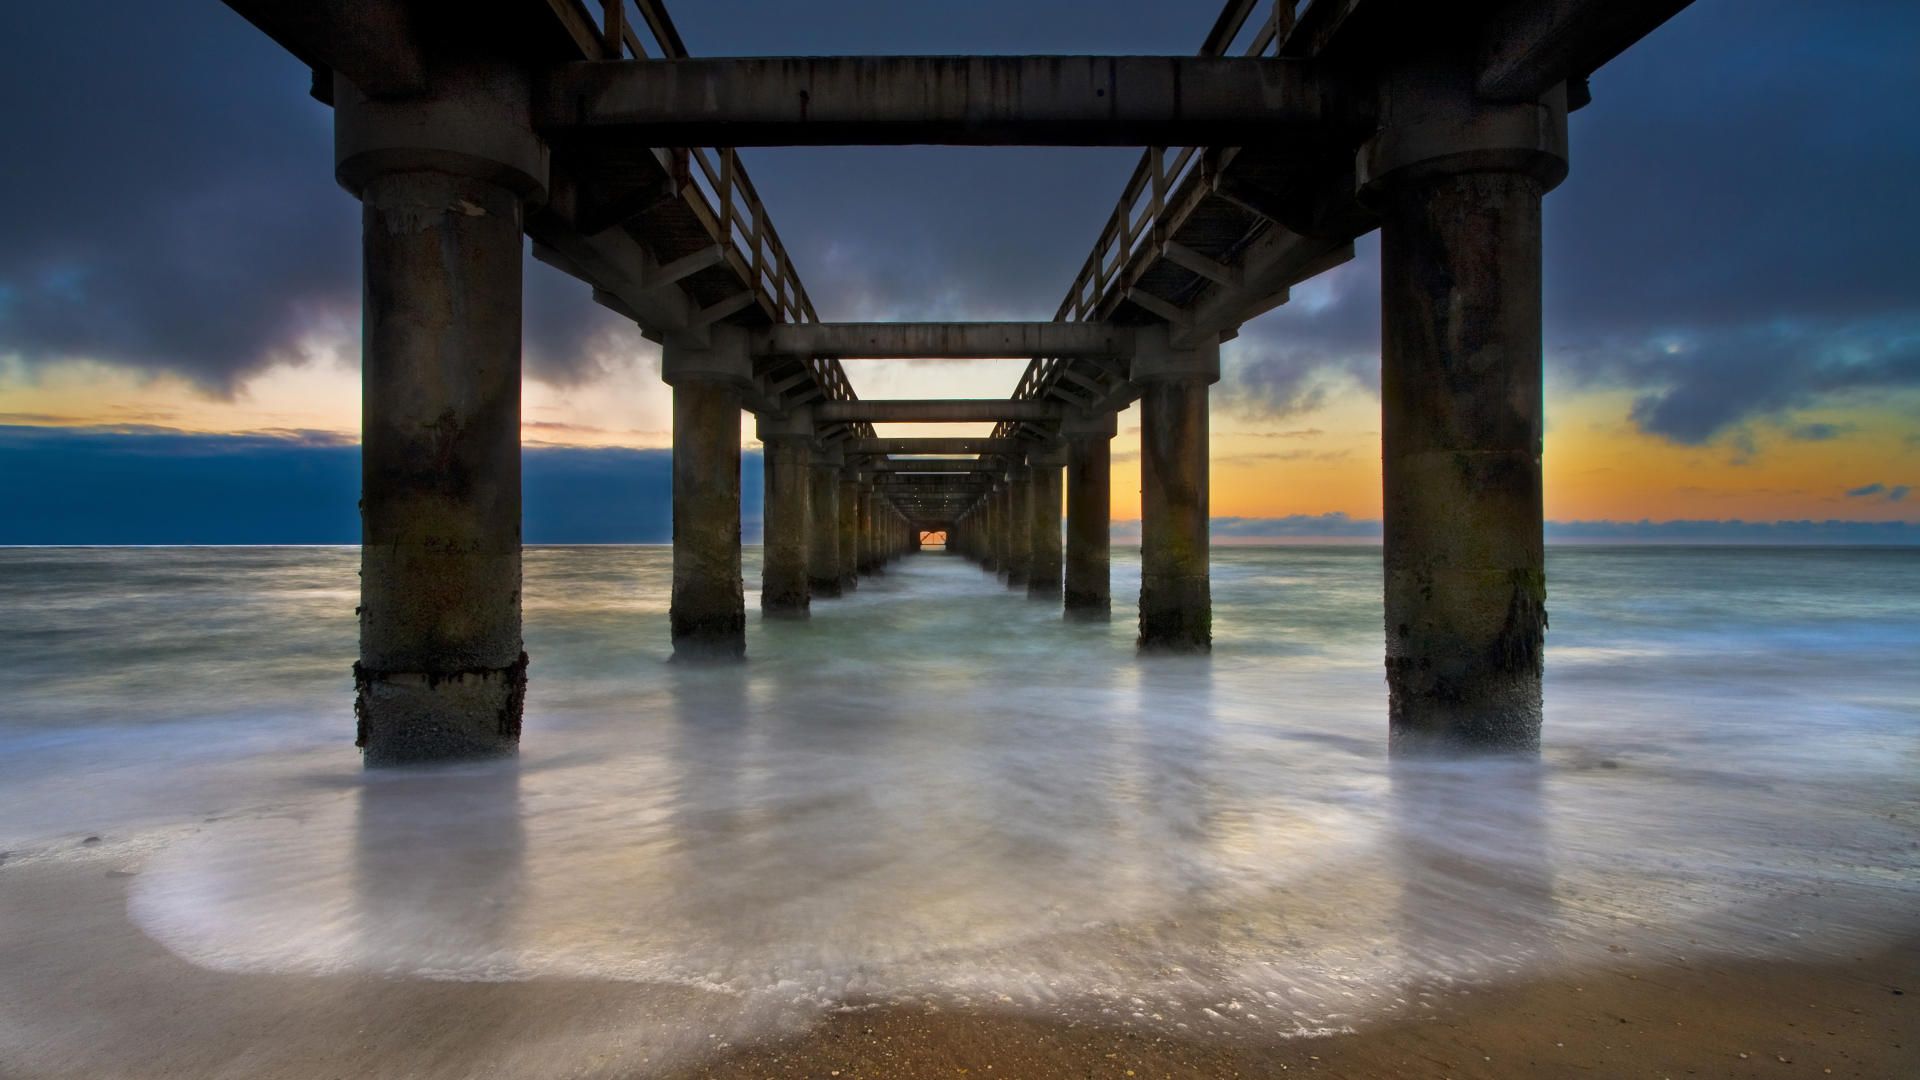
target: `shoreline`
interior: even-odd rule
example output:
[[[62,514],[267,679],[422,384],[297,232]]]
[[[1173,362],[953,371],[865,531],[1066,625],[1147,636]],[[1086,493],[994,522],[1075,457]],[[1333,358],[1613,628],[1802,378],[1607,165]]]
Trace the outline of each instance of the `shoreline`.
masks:
[[[452,982],[364,973],[310,975],[226,973],[189,965],[144,935],[126,917],[129,871],[85,860],[0,864],[0,923],[15,931],[0,939],[0,1074],[23,1080],[89,1077],[223,1077],[297,1080],[345,1075],[662,1078],[833,1077],[1252,1077],[1298,1072],[1327,1077],[1822,1076],[1875,1078],[1920,1075],[1920,1025],[1913,991],[1920,990],[1920,926],[1887,948],[1833,961],[1674,959],[1564,972],[1499,984],[1431,986],[1424,1015],[1382,1018],[1343,1034],[1290,1038],[1184,1038],[1164,1030],[988,1008],[877,1005],[830,1010],[800,1031],[744,1032],[720,996],[676,986],[546,978],[515,982]]]

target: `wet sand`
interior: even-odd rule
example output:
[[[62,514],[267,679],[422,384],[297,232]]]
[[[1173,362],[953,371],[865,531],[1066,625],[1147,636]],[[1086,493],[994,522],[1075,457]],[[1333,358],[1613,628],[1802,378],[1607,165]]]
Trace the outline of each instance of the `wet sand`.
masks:
[[[1783,1076],[1904,1077],[1920,1075],[1920,1029],[1913,996],[1920,987],[1920,934],[1893,948],[1817,963],[1728,961],[1714,958],[1629,958],[1614,967],[1488,987],[1408,988],[1409,1010],[1346,1034],[1265,1041],[1255,1034],[1236,1041],[1182,1039],[1177,1032],[1065,1020],[990,1009],[885,1006],[835,1011],[811,1027],[730,1043],[718,1034],[730,1004],[701,990],[609,981],[440,982],[412,977],[226,973],[187,964],[145,936],[126,918],[127,871],[115,860],[14,859],[0,865],[0,1072],[7,1078],[632,1077],[1260,1077],[1296,1072],[1335,1077]]]

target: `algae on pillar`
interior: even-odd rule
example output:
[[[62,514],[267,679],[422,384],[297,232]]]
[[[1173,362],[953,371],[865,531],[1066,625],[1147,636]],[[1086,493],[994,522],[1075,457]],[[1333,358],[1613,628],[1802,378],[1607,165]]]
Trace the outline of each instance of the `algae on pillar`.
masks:
[[[840,534],[840,471],[844,461],[841,450],[823,448],[816,445],[811,456],[810,543],[808,559],[809,587],[812,595],[824,598],[839,597],[842,593],[841,559],[839,550]]]
[[[668,338],[663,350],[662,376],[673,388],[673,575],[670,620],[675,659],[738,659],[745,655],[745,619],[740,536],[740,421],[742,388],[751,382],[751,361],[744,330],[721,324],[710,328],[705,342],[680,337]]]
[[[1359,156],[1362,193],[1382,219],[1382,421],[1386,643],[1391,748],[1397,752],[1460,749],[1537,750],[1540,738],[1542,661],[1546,623],[1543,534],[1542,445],[1541,197],[1566,175],[1564,89],[1557,89],[1537,103],[1496,106],[1475,101],[1471,58],[1401,71],[1385,80],[1385,115],[1408,114],[1414,119],[1384,128]],[[1396,102],[1419,102],[1419,109],[1392,109]]]
[[[336,178],[363,203],[363,394],[360,660],[355,664],[357,741],[369,766],[512,754],[520,734],[527,670],[521,627],[521,472],[520,467],[522,240],[524,202],[545,197],[548,155],[531,131],[528,84],[516,71],[472,65],[433,71],[428,94],[401,102],[370,101],[343,78],[334,79]]]
[[[757,434],[764,447],[763,564],[761,607],[764,614],[785,617],[805,617],[809,611],[811,594],[809,559],[812,540],[812,463],[814,428],[811,410],[799,405],[783,416],[759,416]]]
[[[1062,539],[1061,535],[1062,469],[1067,462],[1066,447],[1061,444],[1041,448],[1030,455],[1030,496],[1031,512],[1029,525],[1030,559],[1028,578],[1028,594],[1031,598],[1059,602],[1062,594]]]
[[[1103,620],[1110,617],[1110,527],[1111,486],[1110,443],[1118,427],[1115,413],[1107,412],[1096,415],[1070,415],[1061,427],[1069,448],[1066,481],[1066,541],[1064,577],[1064,610],[1069,617]]]
[[[1142,567],[1138,646],[1148,651],[1205,652],[1211,647],[1208,387],[1220,377],[1218,339],[1176,343],[1166,325],[1136,330],[1136,351],[1129,378],[1141,387]]]

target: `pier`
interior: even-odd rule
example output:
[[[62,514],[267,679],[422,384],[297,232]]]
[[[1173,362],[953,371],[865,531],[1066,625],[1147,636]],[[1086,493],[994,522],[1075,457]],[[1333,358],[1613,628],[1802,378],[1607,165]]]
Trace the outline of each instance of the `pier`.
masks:
[[[517,745],[529,662],[521,641],[520,426],[522,243],[660,344],[674,405],[672,639],[677,660],[739,660],[747,647],[739,510],[742,415],[752,413],[766,451],[763,615],[799,619],[937,535],[1022,597],[1079,619],[1110,616],[1109,448],[1118,411],[1140,404],[1143,522],[1137,645],[1145,652],[1209,650],[1209,389],[1220,377],[1220,345],[1303,282],[1351,258],[1355,238],[1381,231],[1385,668],[1393,748],[1537,749],[1547,592],[1542,535],[1541,201],[1569,172],[1567,112],[1589,105],[1588,76],[1685,5],[1686,0],[1519,0],[1426,5],[1388,0],[1227,0],[1195,56],[691,57],[660,0],[510,0],[462,10],[405,0],[226,0],[313,71],[313,94],[334,108],[336,178],[363,206],[364,310],[363,550],[356,716],[370,765],[503,754]],[[823,321],[736,151],[739,146],[906,144],[1140,146],[1144,152],[1051,322],[861,324]],[[859,398],[839,361],[1016,358],[1030,363],[1009,399],[879,400]],[[986,438],[880,438],[874,423],[993,423]]]

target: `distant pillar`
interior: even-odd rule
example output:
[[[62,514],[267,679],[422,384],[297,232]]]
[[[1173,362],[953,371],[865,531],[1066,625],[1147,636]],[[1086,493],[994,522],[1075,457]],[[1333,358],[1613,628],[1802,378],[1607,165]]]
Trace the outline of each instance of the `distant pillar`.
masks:
[[[840,527],[839,542],[841,582],[843,593],[857,589],[862,554],[860,540],[860,490],[857,471],[849,466],[842,470],[840,485]]]
[[[1138,644],[1143,651],[1208,652],[1212,641],[1209,569],[1209,426],[1208,387],[1219,378],[1218,342],[1174,344],[1166,326],[1136,331],[1136,352],[1130,376],[1142,389],[1142,572]]]
[[[757,433],[764,447],[763,556],[762,612],[768,616],[805,617],[809,612],[811,593],[810,549],[812,542],[812,461],[814,428],[811,410],[801,405],[782,417],[760,416]]]
[[[1006,571],[1006,479],[995,474],[993,485],[981,507],[987,516],[987,536],[982,537],[985,555],[979,564],[995,575],[1004,575]]]
[[[1489,107],[1473,99],[1473,66],[1466,63],[1400,72],[1388,80],[1386,114],[1413,118],[1383,130],[1359,155],[1363,196],[1380,211],[1382,225],[1382,422],[1386,643],[1391,748],[1397,752],[1463,748],[1536,751],[1540,739],[1542,658],[1546,623],[1543,537],[1542,442],[1541,201],[1567,172],[1563,89],[1533,104]]]
[[[1110,617],[1110,536],[1111,488],[1110,445],[1117,428],[1116,414],[1108,412],[1092,416],[1069,417],[1062,425],[1068,448],[1066,491],[1067,532],[1065,558],[1064,609],[1070,617],[1104,620]]]
[[[874,497],[870,480],[863,479],[859,485],[858,506],[858,528],[860,540],[859,573],[870,576],[880,572],[874,513]]]
[[[810,542],[808,562],[809,588],[813,596],[824,598],[839,597],[842,593],[842,579],[840,567],[840,471],[845,459],[838,448],[815,447],[811,457]]]
[[[703,343],[670,337],[663,350],[662,376],[673,388],[673,579],[670,619],[675,659],[738,659],[745,655],[745,622],[740,539],[740,438],[741,388],[751,380],[751,360],[744,330],[723,324],[709,328],[710,341]]]
[[[1067,448],[1061,443],[1030,454],[1030,562],[1028,578],[1028,594],[1031,598],[1059,603],[1062,595],[1062,547],[1061,524],[1062,500],[1062,470],[1067,462]]]
[[[1006,581],[1009,588],[1022,589],[1026,587],[1031,568],[1031,482],[1029,466],[1023,460],[1009,468],[1009,479],[1007,524],[1008,542],[1008,560],[1006,568]]]
[[[362,528],[359,661],[355,664],[357,741],[369,766],[511,754],[518,744],[526,682],[521,619],[521,337],[523,201],[544,199],[547,149],[531,133],[529,85],[516,73],[476,67],[435,71],[429,94],[400,103],[371,102],[343,78],[334,85],[337,179],[363,203],[363,357]]]

